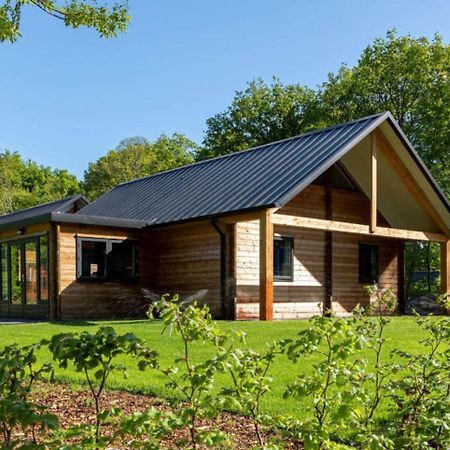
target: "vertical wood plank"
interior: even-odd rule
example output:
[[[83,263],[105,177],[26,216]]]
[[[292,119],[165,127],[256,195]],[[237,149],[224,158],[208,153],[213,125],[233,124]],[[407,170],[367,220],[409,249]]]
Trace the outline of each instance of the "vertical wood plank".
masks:
[[[405,289],[405,248],[404,241],[399,240],[398,244],[397,269],[397,289],[398,307],[400,312],[404,314],[406,306]]]
[[[377,160],[378,146],[376,133],[372,131],[371,138],[371,192],[370,223],[370,230],[372,233],[376,232],[377,226]]]
[[[441,243],[441,290],[442,294],[450,294],[450,240],[445,243]]]
[[[328,315],[332,312],[333,290],[333,233],[330,231],[325,231],[325,251],[324,255],[325,281],[325,296],[323,306],[323,314]],[[333,220],[333,207],[332,186],[331,171],[329,168],[324,175],[325,197],[325,216],[326,220]]]
[[[273,320],[273,236],[273,225],[271,219],[271,210],[265,210],[260,219],[260,284],[259,288],[260,300],[260,320],[267,321]]]

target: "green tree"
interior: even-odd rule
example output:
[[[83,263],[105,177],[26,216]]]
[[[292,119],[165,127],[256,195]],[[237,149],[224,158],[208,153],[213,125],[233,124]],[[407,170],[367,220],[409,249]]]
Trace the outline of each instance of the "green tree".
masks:
[[[89,164],[88,170],[84,173],[84,190],[89,198],[93,200],[114,187],[118,184],[166,170],[178,167],[193,162],[193,155],[197,148],[196,144],[183,135],[174,133],[172,136],[162,135],[155,141],[151,142],[141,137],[128,138],[120,142],[116,149],[110,151],[95,162]]]
[[[30,6],[39,9],[45,13],[63,22],[67,26],[74,28],[78,28],[84,26],[95,29],[104,38],[116,36],[120,32],[125,31],[130,20],[127,2],[119,3],[100,5],[94,0],[66,0],[62,1],[46,0],[0,0],[0,42],[8,41],[13,42],[21,36],[21,16],[24,6]]]
[[[319,110],[316,93],[312,90],[296,84],[284,84],[277,79],[273,80],[271,84],[266,84],[263,80],[259,79],[249,83],[244,91],[238,91],[227,110],[208,119],[203,148],[197,153],[197,159],[200,160],[226,154],[300,134],[320,126]]]
[[[343,122],[383,111],[390,111],[394,116],[445,191],[450,195],[450,154],[447,150],[450,146],[450,45],[445,44],[438,34],[431,41],[423,37],[415,38],[409,35],[399,37],[393,29],[383,38],[378,38],[364,50],[357,64],[353,67],[342,66],[336,74],[331,74],[322,86],[320,97],[324,120],[328,124]]]
[[[80,185],[76,177],[70,174],[65,170],[54,169],[37,164],[29,160],[25,162],[17,152],[6,151],[0,153],[0,214],[8,213],[18,209],[29,207],[38,204],[74,195],[80,192]]]

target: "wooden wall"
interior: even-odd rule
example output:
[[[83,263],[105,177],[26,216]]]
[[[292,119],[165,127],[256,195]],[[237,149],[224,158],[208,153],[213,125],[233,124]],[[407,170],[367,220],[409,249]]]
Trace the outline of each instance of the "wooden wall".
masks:
[[[100,227],[91,227],[76,225],[60,225],[57,234],[57,249],[59,264],[57,276],[58,302],[57,317],[63,320],[74,319],[85,319],[142,316],[146,309],[147,303],[142,294],[142,289],[148,280],[146,276],[147,272],[147,261],[150,261],[150,257],[147,253],[148,245],[139,246],[139,272],[144,275],[135,283],[82,281],[77,280],[76,268],[77,248],[77,237],[92,237],[120,239],[137,239],[138,235],[134,231]]]
[[[290,319],[305,317],[321,312],[326,293],[325,284],[325,274],[326,231],[310,230],[276,225],[273,233],[294,237],[294,282],[274,282],[274,317]],[[358,282],[359,243],[372,243],[379,246],[380,258],[380,287],[397,290],[397,271],[398,241],[338,233],[332,233],[332,292],[333,298],[332,309],[338,314],[343,315],[350,314],[353,308],[359,304],[367,303],[369,299],[364,290],[364,285]],[[259,221],[237,223],[236,292],[236,315],[238,319],[258,318],[259,312]],[[369,224],[370,202],[362,193],[333,189],[332,194],[332,211],[334,220],[344,221],[361,224]],[[325,198],[325,187],[312,184],[303,191],[277,213],[291,215],[326,219]],[[380,215],[379,220],[380,225],[387,226],[386,222]]]
[[[154,266],[152,276],[154,291],[159,294],[167,293],[172,294],[179,294],[182,298],[193,297],[209,305],[213,316],[220,317],[220,239],[218,233],[209,221],[188,224],[176,225],[152,230],[150,235],[154,246],[153,262]]]

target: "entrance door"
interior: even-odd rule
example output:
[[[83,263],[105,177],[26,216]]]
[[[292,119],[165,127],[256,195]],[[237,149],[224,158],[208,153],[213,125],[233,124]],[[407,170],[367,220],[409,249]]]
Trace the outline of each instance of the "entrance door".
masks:
[[[11,317],[26,317],[35,318],[48,316],[48,254],[47,235],[18,240],[0,244],[0,266],[2,276],[0,286],[1,297],[0,314],[6,314]]]

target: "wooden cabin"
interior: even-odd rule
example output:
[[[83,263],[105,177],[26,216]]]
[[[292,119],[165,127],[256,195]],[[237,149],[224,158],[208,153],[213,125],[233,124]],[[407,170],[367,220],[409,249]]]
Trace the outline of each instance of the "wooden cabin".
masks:
[[[167,293],[194,298],[209,305],[214,317],[228,319],[303,318],[330,309],[339,315],[350,314],[355,307],[371,302],[364,286],[376,283],[383,289],[390,288],[404,302],[404,242],[416,240],[439,242],[441,246],[441,283],[443,292],[450,292],[450,204],[390,113],[383,113],[355,121],[168,171],[119,185],[92,203],[79,196],[0,216],[0,316],[5,317],[25,317],[59,319],[88,319],[139,316],[144,314],[151,298]]]

